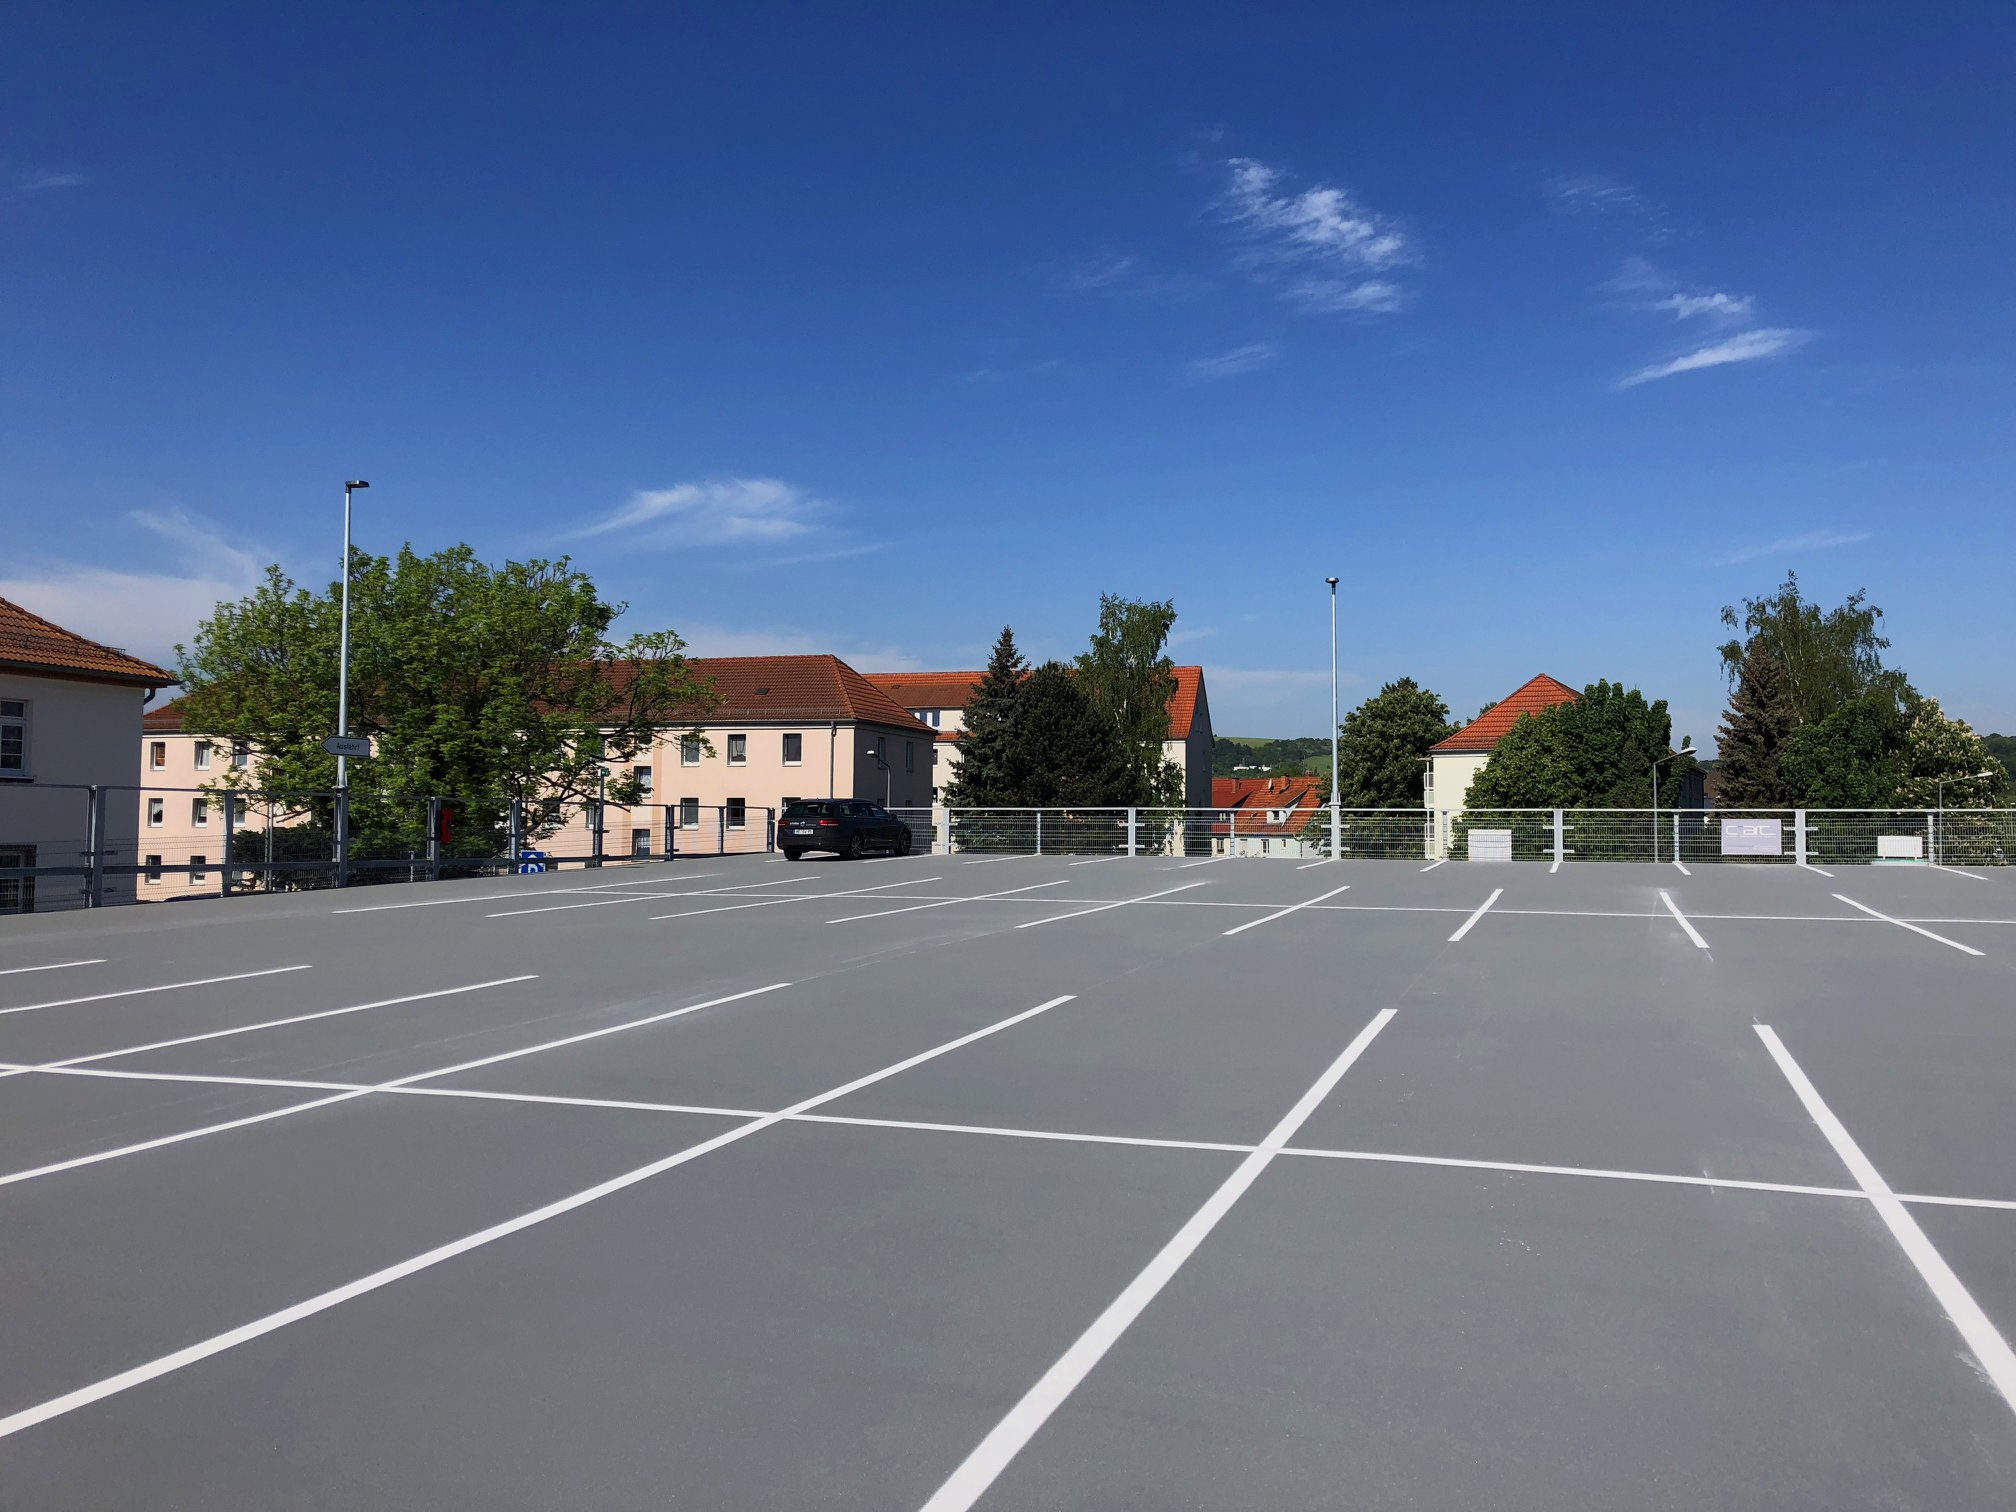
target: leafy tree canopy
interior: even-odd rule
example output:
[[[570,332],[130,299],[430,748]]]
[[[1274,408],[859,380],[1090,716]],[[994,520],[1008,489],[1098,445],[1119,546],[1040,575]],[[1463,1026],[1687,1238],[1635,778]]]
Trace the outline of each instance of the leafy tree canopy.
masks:
[[[1327,767],[1329,744],[1327,737],[1293,737],[1281,739],[1240,739],[1221,736],[1214,739],[1212,771],[1214,777],[1306,775],[1319,765]]]
[[[1019,807],[1086,807],[1125,804],[1127,791],[1139,779],[1138,765],[1111,719],[1095,705],[1082,678],[1061,663],[1049,662],[1034,669],[1024,682],[1013,738],[1013,766],[1020,776],[1020,787],[1012,801]]]
[[[1904,807],[1933,807],[1941,803],[1940,779],[1944,779],[1944,807],[2002,807],[2010,804],[2012,783],[2007,769],[1993,757],[1984,740],[1964,721],[1946,718],[1935,698],[1911,699],[1899,765],[1899,780],[1893,802]]]
[[[1847,703],[1881,693],[1897,702],[1907,689],[1902,673],[1883,667],[1882,654],[1891,644],[1879,631],[1883,611],[1867,602],[1866,592],[1857,591],[1838,607],[1827,611],[1803,598],[1795,573],[1788,572],[1784,582],[1768,596],[1746,599],[1741,608],[1726,606],[1720,613],[1724,625],[1743,634],[1720,645],[1719,652],[1731,689],[1740,683],[1745,656],[1751,644],[1760,644],[1780,668],[1783,702],[1796,726],[1817,722]]]
[[[546,805],[595,796],[600,763],[628,761],[647,747],[657,726],[691,721],[713,704],[712,691],[680,655],[683,642],[669,630],[635,635],[618,644],[606,637],[626,605],[605,601],[566,558],[486,565],[465,544],[423,556],[407,545],[392,559],[355,551],[351,560],[350,731],[376,740],[377,757],[351,766],[351,785],[362,792],[478,798],[515,797]],[[292,790],[327,790],[335,784],[335,762],[320,743],[337,729],[340,584],[318,593],[299,587],[275,565],[255,593],[217,607],[188,646],[177,646],[188,728],[251,743],[257,753],[255,770],[226,780]],[[608,787],[613,801],[636,800],[627,772]]]
[[[1649,807],[1652,801],[1652,763],[1671,752],[1671,723],[1664,700],[1647,702],[1640,691],[1605,681],[1589,685],[1579,699],[1520,716],[1472,783],[1465,801],[1470,809],[1502,808]],[[1692,756],[1667,760],[1658,773],[1662,800],[1669,805],[1694,762]]]
[[[1129,779],[1123,786],[1124,794],[1105,801],[1133,804],[1180,805],[1183,799],[1182,769],[1165,758],[1163,748],[1170,735],[1169,704],[1177,685],[1172,661],[1165,650],[1177,617],[1173,601],[1138,601],[1102,593],[1098,628],[1087,651],[1076,658],[1076,668],[1089,702],[1112,724],[1128,761]]]
[[[1882,692],[1844,702],[1822,718],[1792,730],[1785,741],[1780,768],[1793,803],[1812,808],[1860,809],[1890,806],[1903,776],[1903,751],[1908,721],[1893,698]]]
[[[1455,731],[1443,700],[1408,677],[1390,683],[1346,715],[1340,728],[1338,752],[1339,803],[1346,808],[1419,808],[1423,801],[1424,760],[1431,746]]]

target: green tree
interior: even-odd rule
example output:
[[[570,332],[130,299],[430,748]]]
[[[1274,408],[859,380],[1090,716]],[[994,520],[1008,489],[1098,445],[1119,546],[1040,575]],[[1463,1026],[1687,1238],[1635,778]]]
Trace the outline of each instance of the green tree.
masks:
[[[1061,663],[1050,662],[1033,669],[1023,685],[1012,734],[1013,766],[1021,781],[1014,803],[1029,807],[1105,807],[1126,805],[1139,775],[1136,761],[1109,717],[1095,705],[1080,676]]]
[[[1338,787],[1341,805],[1348,808],[1421,808],[1423,801],[1424,760],[1431,746],[1455,731],[1443,700],[1408,677],[1387,684],[1346,715],[1340,727],[1338,751]]]
[[[1724,624],[1743,633],[1717,648],[1731,688],[1740,684],[1746,652],[1758,642],[1780,667],[1783,702],[1795,725],[1815,723],[1846,703],[1886,690],[1894,701],[1906,687],[1901,673],[1883,667],[1882,654],[1891,644],[1879,631],[1883,611],[1867,602],[1866,592],[1858,590],[1836,609],[1824,610],[1803,598],[1795,573],[1788,572],[1784,583],[1767,596],[1745,599],[1741,609],[1727,605],[1720,613]]]
[[[1981,737],[1985,748],[1992,757],[2013,774],[2016,774],[2016,736],[1992,733]]]
[[[1014,640],[1012,627],[1004,627],[990,656],[989,663],[964,712],[964,731],[958,744],[959,760],[940,797],[949,806],[976,808],[1016,806],[1022,803],[1023,778],[1017,736],[1027,665]]]
[[[1652,763],[1671,752],[1671,723],[1665,700],[1647,701],[1640,691],[1605,681],[1589,685],[1579,699],[1555,705],[1537,714],[1521,714],[1472,783],[1465,800],[1467,808],[1646,808],[1652,804]],[[1659,780],[1662,805],[1670,807],[1694,761],[1680,756],[1660,767]]]
[[[712,705],[712,691],[679,653],[683,644],[670,630],[608,640],[609,627],[627,606],[606,601],[567,559],[486,565],[465,544],[422,557],[407,546],[393,560],[356,551],[350,563],[352,605],[350,731],[376,740],[377,756],[351,766],[356,807],[378,794],[524,799],[533,806],[531,831],[558,823],[558,805],[596,796],[599,765],[633,759],[663,725],[689,723]],[[252,772],[228,774],[226,784],[312,791],[333,788],[336,765],[320,744],[337,727],[340,584],[318,594],[299,587],[276,566],[256,592],[219,606],[188,645],[178,647],[188,729],[248,742],[258,754]],[[613,802],[636,801],[635,783],[626,772],[608,786]]]
[[[1793,729],[1785,743],[1779,768],[1795,804],[1811,808],[1864,809],[1890,806],[1900,785],[1908,720],[1888,692],[1878,692],[1842,703],[1822,719]]]
[[[1719,771],[1718,801],[1732,807],[1784,807],[1793,799],[1780,769],[1784,746],[1792,728],[1792,716],[1783,701],[1783,682],[1780,664],[1760,637],[1749,642],[1727,712],[1718,735]]]
[[[1945,807],[2004,807],[2010,803],[2010,773],[1994,759],[1981,737],[1964,721],[1946,718],[1935,698],[1912,699],[1897,761],[1898,781],[1892,800],[1898,806],[1929,808],[1941,803],[1940,780],[1944,779],[1943,803]]]
[[[1075,664],[1089,702],[1111,723],[1126,755],[1130,777],[1123,794],[1108,801],[1173,807],[1183,802],[1183,771],[1163,754],[1170,732],[1169,704],[1178,686],[1166,646],[1177,617],[1173,601],[1137,601],[1102,593],[1098,629]]]

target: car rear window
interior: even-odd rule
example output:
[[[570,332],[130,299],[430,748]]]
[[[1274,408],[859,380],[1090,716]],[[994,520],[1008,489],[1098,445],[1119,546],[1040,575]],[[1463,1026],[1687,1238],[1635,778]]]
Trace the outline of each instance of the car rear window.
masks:
[[[798,819],[837,818],[842,816],[842,805],[834,802],[802,802],[788,805],[785,809],[782,817],[786,820]]]

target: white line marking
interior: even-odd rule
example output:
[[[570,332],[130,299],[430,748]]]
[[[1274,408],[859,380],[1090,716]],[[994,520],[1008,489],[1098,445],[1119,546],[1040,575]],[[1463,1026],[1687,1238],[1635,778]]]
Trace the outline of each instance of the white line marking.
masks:
[[[1283,1149],[1281,1154],[1313,1158],[1494,1171],[1510,1174],[1556,1175],[1710,1188],[1861,1199],[1864,1194],[1853,1188],[1756,1181],[1739,1179],[1458,1158],[1291,1146]]]
[[[325,1292],[241,1326],[0,1419],[0,1437],[6,1437],[196,1363],[510,1235],[589,1204],[759,1132],[789,1118],[845,1096],[1072,1000],[1067,994],[784,1109],[744,1123],[652,1163]]]
[[[1317,897],[1254,920],[1249,921],[1222,932],[1225,937],[1235,935],[1323,902],[1349,889],[1348,883]]]
[[[1672,863],[1682,874],[1691,877],[1692,873],[1679,859],[1675,858]]]
[[[972,860],[968,860],[962,863],[968,865],[985,864],[1012,859],[1024,858],[1020,852],[1011,854],[987,857]]]
[[[1173,868],[1162,868],[1163,870],[1178,869],[1189,869],[1208,864],[1213,864],[1227,858],[1223,857],[1210,857],[1204,859],[1182,863]]]
[[[1203,1242],[1396,1013],[1392,1008],[1381,1010],[1235,1170],[950,1475],[923,1507],[923,1512],[968,1512]]]
[[[1097,864],[1123,858],[1118,855],[1096,857],[1088,860],[1084,860],[1067,863],[1068,866],[1081,866]]]
[[[1448,858],[1444,857],[1436,860],[1427,865],[1419,869],[1422,873],[1426,873],[1446,864]]]
[[[1072,913],[1051,916],[1018,924],[1015,928],[1024,929],[1077,918],[1126,906],[1130,904],[1168,896],[1174,893],[1210,884],[1204,881],[1198,881],[1136,898],[1124,899]]]
[[[489,913],[483,916],[488,919],[505,918],[556,911],[563,911],[645,901],[656,901],[690,895],[685,893],[656,892],[652,893],[632,893],[616,897],[597,897],[585,902],[551,905]]]
[[[1895,1238],[1998,1391],[2011,1408],[2016,1410],[2016,1355],[1978,1304],[1826,1103],[1770,1026],[1756,1023],[1753,1027],[1806,1109]]]
[[[1975,957],[1983,957],[1984,952],[1908,922],[1881,913],[1837,892],[1834,897],[1874,918],[1888,922]]]
[[[1709,948],[1708,944],[1674,902],[1666,891],[1661,889],[1658,894],[1665,907],[1697,947],[1705,950]]]
[[[830,924],[842,924],[943,907],[962,902],[985,901],[1067,884],[1069,879],[1054,880],[969,898],[955,898],[915,904],[868,914],[847,916],[826,921]]]
[[[1812,871],[1824,877],[1832,879],[1834,874],[1810,863],[1798,863],[1798,868]]]
[[[1549,871],[1550,875],[1557,873],[1563,863],[1560,859],[1556,859],[1550,864]]]
[[[1326,857],[1316,861],[1296,866],[1296,871],[1310,869],[1332,863],[1332,858]]]
[[[535,973],[314,1012],[246,1025],[242,1025],[52,1062],[36,1069],[68,1068],[272,1028],[471,992],[538,979]]]
[[[775,897],[761,901],[734,904],[721,907],[688,910],[666,915],[648,916],[649,921],[660,921],[693,917],[772,906],[793,902],[816,900],[812,894],[807,896]]]
[[[732,904],[726,907],[691,910],[660,916],[649,916],[651,921],[686,918],[801,901],[821,901],[832,898],[868,894],[940,880],[936,877],[925,877],[861,888],[769,898],[758,902]],[[699,896],[718,896],[721,890],[712,890]],[[754,884],[760,886],[776,884]]]
[[[0,975],[19,974],[105,963],[105,958],[94,958],[90,959],[59,962],[40,965],[0,969]]]
[[[12,1014],[181,989],[199,987],[312,969],[311,965],[302,964],[181,982],[176,982],[74,998],[0,1009],[0,1014]]]
[[[1451,943],[1460,941],[1466,936],[1478,921],[1496,902],[1503,892],[1503,888],[1493,890],[1491,894],[1465,921],[1449,938]]]
[[[332,915],[358,914],[487,901],[520,899],[538,896],[594,891],[602,888],[650,885],[661,886],[676,880],[682,882],[720,875],[716,872],[661,878],[640,879],[624,882],[601,882],[565,887],[541,888],[521,888],[514,891],[375,905],[331,910]]]
[[[1975,880],[1987,880],[1986,878],[1974,873],[1968,872],[1958,868],[1935,863],[1931,869],[1965,877]]]

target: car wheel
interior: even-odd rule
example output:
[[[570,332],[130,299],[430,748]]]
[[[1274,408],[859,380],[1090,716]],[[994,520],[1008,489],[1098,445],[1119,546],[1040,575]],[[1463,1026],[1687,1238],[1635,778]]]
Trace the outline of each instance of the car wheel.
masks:
[[[865,854],[866,850],[865,837],[857,831],[847,843],[845,854],[848,859],[860,860]]]
[[[785,849],[783,853],[786,860],[792,862],[798,862],[803,856],[805,852],[801,849]]]
[[[913,846],[913,836],[907,827],[901,832],[895,848],[895,853],[899,856],[906,856],[911,854]]]

